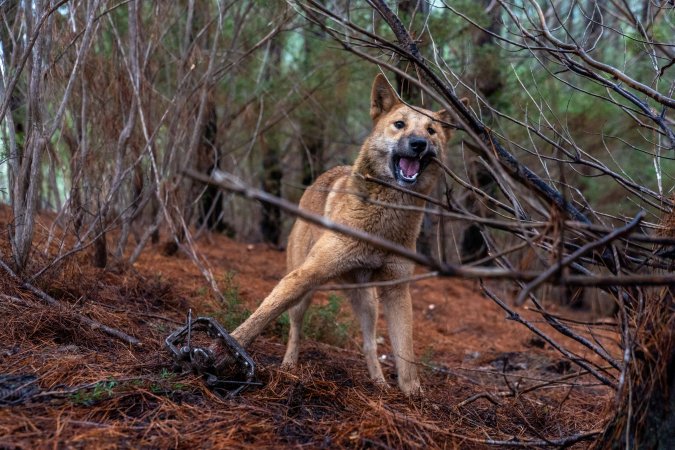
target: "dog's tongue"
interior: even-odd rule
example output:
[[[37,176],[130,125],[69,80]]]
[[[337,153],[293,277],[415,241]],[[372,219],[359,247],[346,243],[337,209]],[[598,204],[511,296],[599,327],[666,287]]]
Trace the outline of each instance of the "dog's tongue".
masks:
[[[414,176],[419,172],[420,164],[418,159],[415,159],[403,157],[400,160],[399,165],[404,176],[408,178],[412,178]]]

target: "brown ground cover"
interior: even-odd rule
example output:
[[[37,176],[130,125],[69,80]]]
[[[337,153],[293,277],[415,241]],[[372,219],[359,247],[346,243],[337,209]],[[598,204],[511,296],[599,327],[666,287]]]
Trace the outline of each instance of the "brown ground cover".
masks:
[[[93,269],[83,251],[35,282],[36,286],[60,301],[62,308],[49,307],[5,274],[0,278],[0,375],[35,375],[32,398],[25,403],[0,407],[0,448],[8,448],[337,448],[485,448],[488,440],[528,442],[542,448],[546,442],[601,429],[611,393],[563,359],[556,351],[513,321],[490,300],[482,295],[476,283],[450,279],[427,279],[411,286],[414,299],[416,350],[421,366],[425,398],[409,400],[398,392],[384,322],[379,327],[383,339],[379,349],[392,389],[383,392],[367,380],[367,370],[359,351],[360,337],[347,304],[321,292],[307,332],[315,338],[304,341],[300,369],[290,372],[279,367],[284,350],[283,319],[271,326],[251,347],[261,385],[231,399],[223,398],[208,389],[198,376],[174,373],[163,340],[184,321],[189,307],[198,315],[213,315],[230,328],[261,301],[284,273],[284,254],[263,245],[239,243],[217,234],[202,237],[196,245],[212,266],[226,301],[217,300],[207,289],[205,280],[186,255],[163,256],[158,248],[149,247],[133,269]],[[79,322],[74,311],[141,339],[142,347],[132,347]],[[6,234],[0,245],[2,261],[9,261]],[[559,314],[584,320],[584,313],[554,309]],[[589,356],[580,345],[556,338],[578,353]],[[38,239],[34,266],[45,264]],[[516,311],[539,323],[537,315],[523,308]],[[7,230],[7,209],[0,217],[0,228]],[[557,380],[530,392],[527,388],[552,380]],[[589,441],[581,441],[572,448],[587,448]],[[604,342],[609,346],[613,337],[608,331]]]

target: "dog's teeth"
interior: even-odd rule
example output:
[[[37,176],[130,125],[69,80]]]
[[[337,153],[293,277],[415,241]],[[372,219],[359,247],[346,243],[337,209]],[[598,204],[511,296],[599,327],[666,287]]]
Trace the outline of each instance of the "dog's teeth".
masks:
[[[419,174],[419,172],[415,174],[411,177],[406,176],[401,169],[399,169],[399,173],[402,178],[407,181],[415,181]]]

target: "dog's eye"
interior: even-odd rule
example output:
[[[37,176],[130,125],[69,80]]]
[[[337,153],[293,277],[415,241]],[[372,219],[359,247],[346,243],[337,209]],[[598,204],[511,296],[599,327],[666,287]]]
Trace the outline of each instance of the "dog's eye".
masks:
[[[429,134],[429,135],[433,135],[437,132],[431,127],[427,128],[427,130]]]
[[[396,121],[395,123],[394,121],[394,126],[398,129],[403,129],[405,127],[405,123],[402,121]]]

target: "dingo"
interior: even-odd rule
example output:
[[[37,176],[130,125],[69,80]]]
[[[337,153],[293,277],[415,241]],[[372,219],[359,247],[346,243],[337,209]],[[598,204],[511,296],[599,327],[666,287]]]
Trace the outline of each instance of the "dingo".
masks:
[[[408,106],[401,102],[384,76],[378,74],[372,87],[370,112],[374,129],[365,141],[353,166],[336,167],[321,175],[302,197],[300,207],[351,227],[357,228],[415,250],[423,212],[388,207],[383,204],[424,206],[424,200],[363,179],[364,174],[388,181],[423,194],[428,194],[437,182],[439,167],[429,162],[442,151],[450,135],[449,116],[445,111],[433,112]],[[231,334],[244,347],[248,346],[268,323],[290,308],[290,334],[283,364],[294,367],[298,359],[302,319],[310,303],[313,289],[331,280],[346,283],[361,283],[378,280],[394,280],[411,276],[414,267],[412,263],[357,239],[324,229],[297,219],[290,234],[287,253],[288,273],[251,316]],[[421,389],[414,360],[412,326],[412,306],[408,283],[378,288],[353,289],[346,291],[363,332],[363,349],[370,377],[377,383],[386,384],[376,352],[376,325],[378,300],[382,302],[396,363],[399,387],[407,395],[419,393]]]

